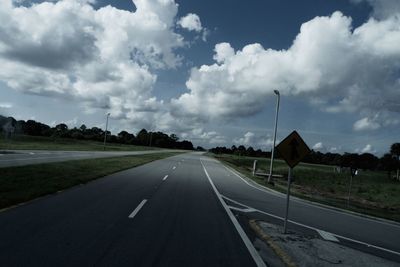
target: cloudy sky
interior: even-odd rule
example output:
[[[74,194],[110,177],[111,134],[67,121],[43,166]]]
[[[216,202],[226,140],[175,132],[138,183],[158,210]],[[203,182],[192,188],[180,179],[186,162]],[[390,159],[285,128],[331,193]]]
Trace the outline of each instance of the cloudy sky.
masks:
[[[105,127],[105,113],[111,112],[110,123],[113,135],[124,129],[134,133],[143,128],[173,133],[206,147],[239,144],[270,150],[273,130],[276,99],[273,90],[280,90],[281,96],[278,131],[278,141],[294,130],[298,130],[310,147],[325,152],[368,152],[380,155],[388,150],[391,144],[400,140],[400,1],[396,0],[255,0],[249,1],[227,0],[133,0],[64,0],[56,1],[0,0],[0,113],[20,119],[34,119],[52,125],[65,121],[70,127],[82,125]]]

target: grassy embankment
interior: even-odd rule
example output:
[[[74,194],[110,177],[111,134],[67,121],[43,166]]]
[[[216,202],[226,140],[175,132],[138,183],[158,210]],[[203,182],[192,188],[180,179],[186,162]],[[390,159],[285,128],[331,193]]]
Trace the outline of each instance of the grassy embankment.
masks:
[[[397,221],[400,221],[400,183],[397,181],[388,177],[386,172],[361,170],[357,176],[353,178],[353,182],[349,210]],[[318,165],[302,163],[295,167],[293,172],[295,179],[293,183],[291,192],[298,197],[341,208],[347,209],[347,198],[350,180],[350,174],[334,172],[334,166]],[[257,176],[253,177],[252,172],[253,160],[258,159],[258,168],[262,168],[264,173],[267,167],[269,171],[269,159],[262,158],[242,157],[231,155],[213,155],[218,159],[260,184],[267,186],[281,192],[286,192],[288,167],[284,161],[280,160],[274,161],[274,174],[281,174],[285,178],[275,178],[275,186],[265,185],[264,177]]]
[[[0,168],[0,209],[31,200],[41,196],[53,193],[79,184],[83,184],[95,179],[126,169],[134,167],[156,160],[179,154],[180,153],[157,153],[153,154],[130,156],[95,159],[78,160],[56,163],[38,164],[19,167],[12,167]]]
[[[18,150],[22,149],[31,150],[60,150],[83,151],[103,151],[103,143],[94,141],[86,140],[81,140],[62,138],[58,138],[54,139],[49,137],[41,137],[31,136],[19,135],[15,136],[11,139],[0,138],[0,150]],[[107,143],[106,147],[106,151],[133,151],[142,150],[161,149],[156,147],[128,145],[123,144]]]

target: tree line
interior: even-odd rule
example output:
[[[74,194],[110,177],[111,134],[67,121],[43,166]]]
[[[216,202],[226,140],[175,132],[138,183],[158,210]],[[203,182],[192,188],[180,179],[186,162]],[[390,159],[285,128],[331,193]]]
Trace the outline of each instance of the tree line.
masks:
[[[356,153],[346,153],[342,154],[336,153],[324,153],[312,150],[302,161],[307,163],[337,166],[343,168],[347,168],[345,167],[367,170],[378,170],[387,171],[389,177],[392,177],[392,173],[396,170],[396,177],[399,181],[400,155],[400,143],[395,143],[390,146],[390,150],[380,158],[370,153],[364,153],[360,154]],[[263,151],[259,149],[256,150],[251,146],[247,148],[243,145],[237,146],[233,145],[231,148],[223,147],[215,147],[209,150],[215,154],[231,154],[240,156],[261,157],[271,157],[271,152]],[[278,151],[275,151],[275,158],[281,158]]]
[[[80,140],[104,141],[105,131],[98,127],[94,127],[90,128],[83,124],[79,127],[70,128],[64,123],[60,123],[53,127],[34,120],[16,120],[12,117],[5,117],[0,115],[0,132],[2,132],[5,137],[11,137],[15,134],[20,134],[34,136],[42,136],[56,139],[59,138],[68,138]],[[150,132],[145,129],[141,129],[138,133],[134,134],[124,130],[115,135],[111,134],[111,132],[107,130],[107,143],[113,143],[134,145],[151,146],[166,148],[170,148],[192,150],[194,149],[192,142],[185,140],[180,141],[176,134],[171,134],[169,135],[160,131]]]

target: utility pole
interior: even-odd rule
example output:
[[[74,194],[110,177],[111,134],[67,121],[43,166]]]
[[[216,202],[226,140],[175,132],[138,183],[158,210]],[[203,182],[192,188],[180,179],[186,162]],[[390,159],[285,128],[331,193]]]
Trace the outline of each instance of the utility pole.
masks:
[[[106,127],[104,135],[104,141],[103,150],[105,150],[106,146],[107,131],[108,127],[108,121],[110,114],[111,113],[107,113],[106,122]]]
[[[280,93],[278,90],[274,90],[274,92],[277,96],[276,112],[275,117],[275,118],[274,137],[270,161],[270,169],[268,178],[267,182],[270,183],[272,182],[273,168],[274,154],[276,142],[277,126],[278,120],[278,116],[280,101]]]

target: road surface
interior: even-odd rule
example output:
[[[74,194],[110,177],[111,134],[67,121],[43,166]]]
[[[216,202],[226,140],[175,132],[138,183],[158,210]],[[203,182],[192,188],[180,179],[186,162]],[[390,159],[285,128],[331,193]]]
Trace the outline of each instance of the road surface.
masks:
[[[0,213],[0,263],[5,266],[85,266],[89,265],[146,266],[262,266],[263,263],[228,207],[236,214],[241,213],[249,217],[262,218],[280,223],[285,211],[285,197],[281,194],[261,188],[243,179],[236,173],[215,160],[204,156],[199,153],[187,153],[154,162],[100,179],[84,186],[76,187],[56,195],[52,195]],[[311,204],[295,198],[291,203],[289,229],[303,228],[319,234],[324,238],[400,262],[400,225],[345,213]]]
[[[165,149],[161,150],[133,151],[64,151],[36,150],[0,150],[0,167],[20,166],[33,164],[44,163],[58,162],[72,160],[83,159],[100,158],[120,156],[137,155],[149,154],[154,153],[163,153],[180,151],[182,150],[170,150]]]
[[[257,266],[251,252],[259,257],[255,250],[250,251],[239,232],[220,200],[207,177],[200,162],[200,155],[194,153],[180,155],[157,161],[135,168],[117,173],[80,187],[76,187],[58,194],[49,196],[19,207],[0,212],[0,265],[5,266],[192,266]],[[264,266],[261,260],[258,266]]]
[[[349,213],[336,210],[318,205],[292,197],[289,210],[290,227],[298,229],[303,228],[317,232],[322,238],[336,240],[341,243],[400,263],[400,224],[382,220],[383,221],[368,218]],[[243,179],[240,174],[230,168],[227,168],[218,161],[209,158],[203,160],[204,164],[220,193],[227,202],[250,216],[254,215],[258,218],[266,218],[282,225],[282,219],[285,215],[286,201],[286,195],[261,187],[250,181]]]

